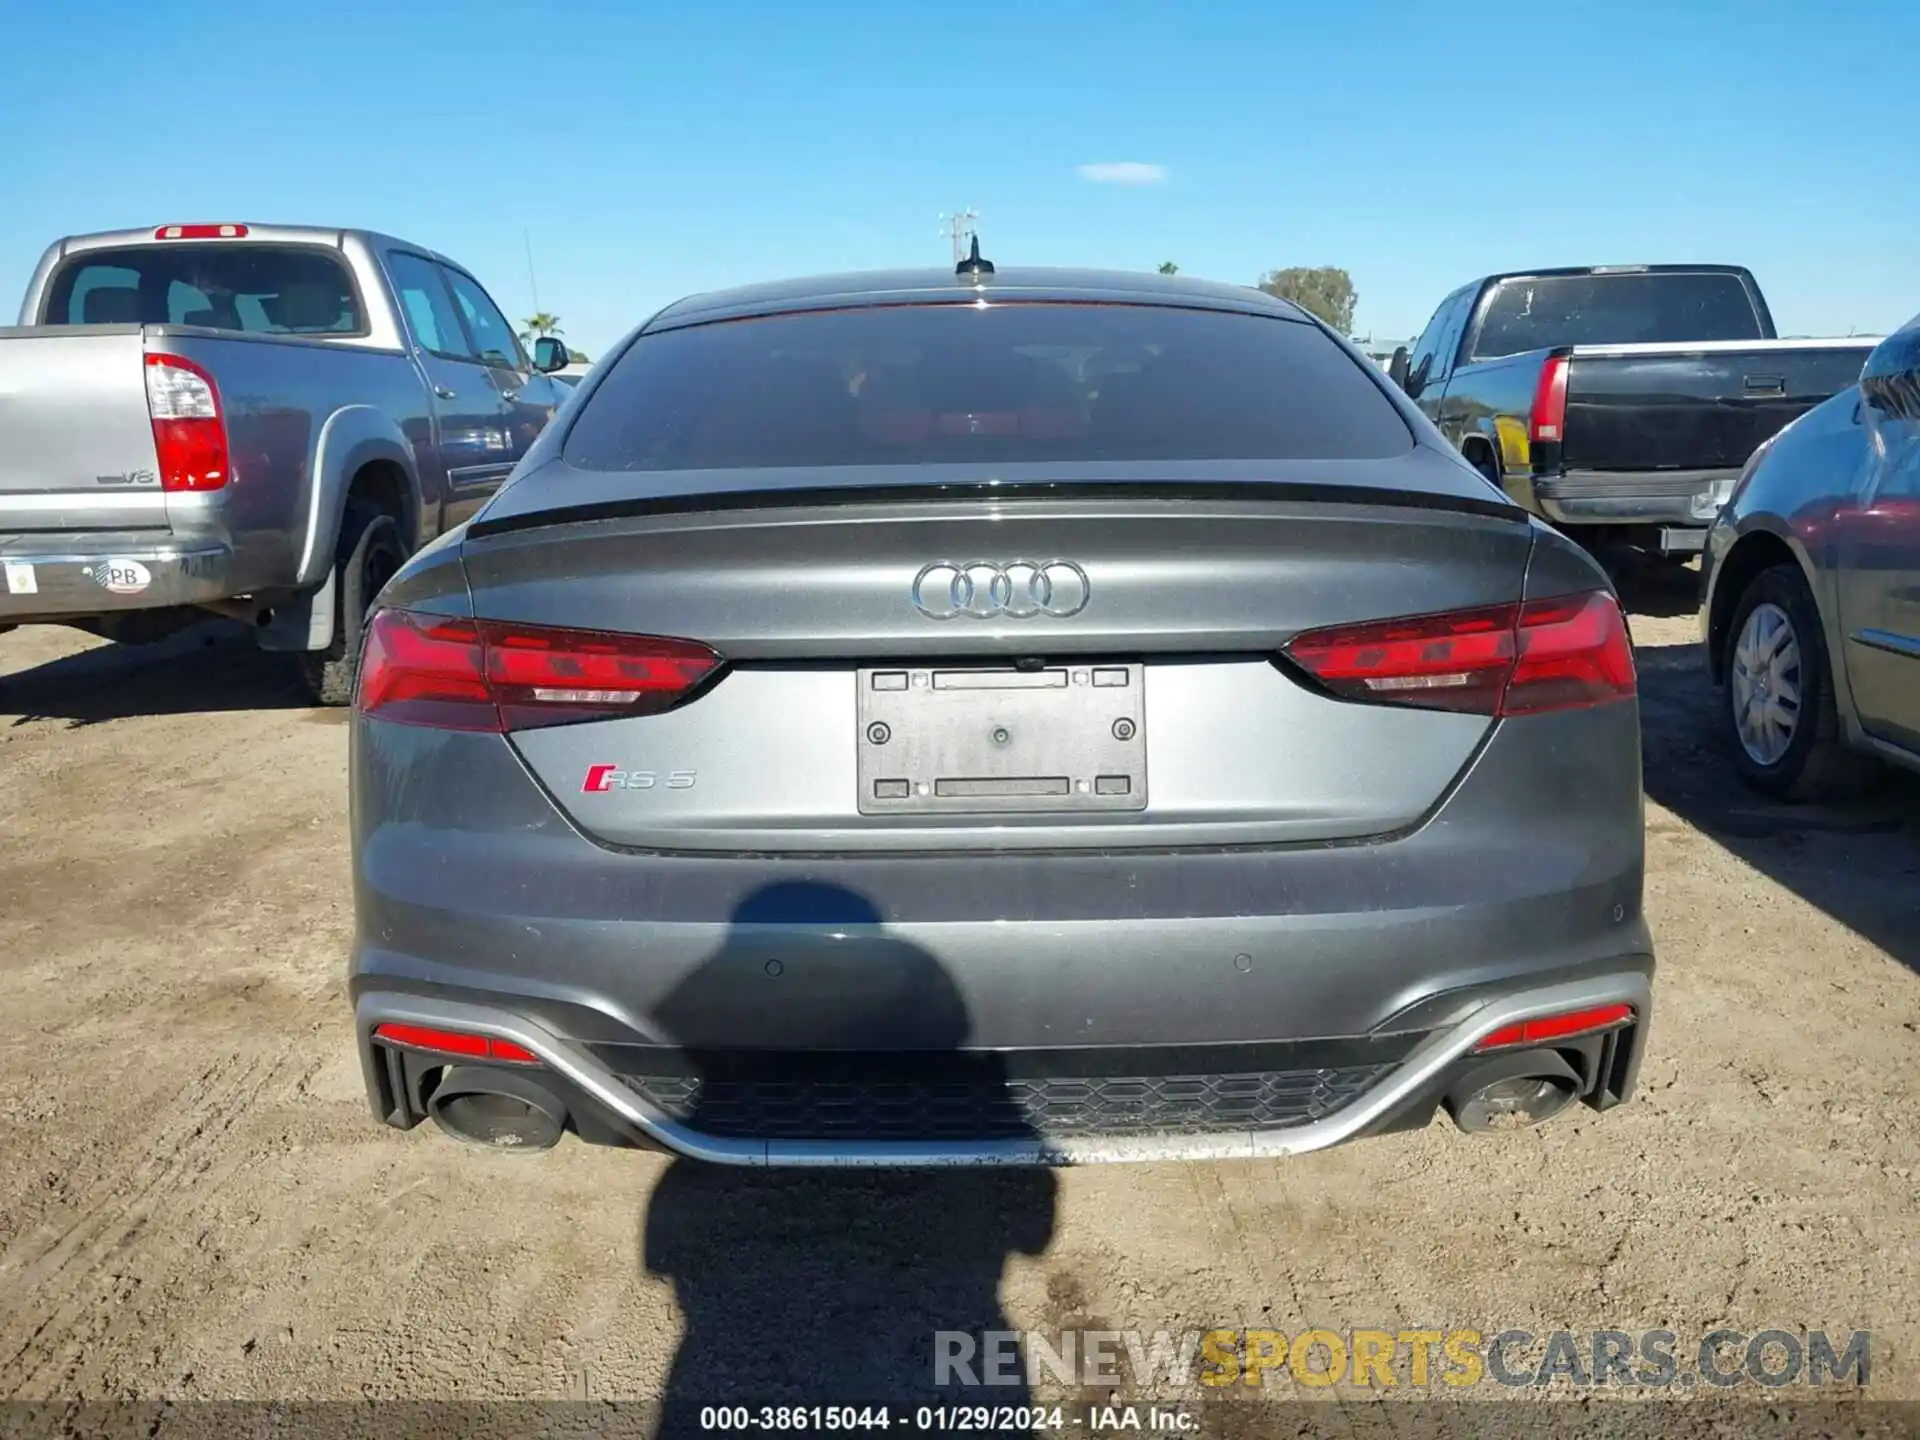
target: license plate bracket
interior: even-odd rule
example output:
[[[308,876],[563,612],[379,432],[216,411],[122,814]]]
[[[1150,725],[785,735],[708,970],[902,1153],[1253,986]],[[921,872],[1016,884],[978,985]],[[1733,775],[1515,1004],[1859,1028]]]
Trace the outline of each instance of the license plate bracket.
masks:
[[[1143,666],[1136,664],[1055,664],[1030,669],[919,665],[858,670],[858,808],[863,815],[1123,812],[1144,810],[1147,800]]]

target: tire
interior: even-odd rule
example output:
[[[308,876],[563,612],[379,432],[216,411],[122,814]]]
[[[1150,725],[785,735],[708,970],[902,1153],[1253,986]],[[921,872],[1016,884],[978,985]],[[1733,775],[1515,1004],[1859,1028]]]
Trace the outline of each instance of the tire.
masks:
[[[1819,609],[1798,565],[1782,563],[1758,574],[1741,594],[1729,624],[1723,662],[1726,681],[1719,710],[1741,779],[1763,794],[1796,802],[1834,801],[1859,796],[1873,779],[1874,763],[1848,748],[1837,714],[1832,671]]]
[[[359,505],[350,505],[343,519],[335,567],[335,618],[333,639],[327,650],[302,654],[300,658],[305,686],[316,705],[335,707],[352,703],[366,616],[376,596],[407,557],[398,524],[391,515]]]

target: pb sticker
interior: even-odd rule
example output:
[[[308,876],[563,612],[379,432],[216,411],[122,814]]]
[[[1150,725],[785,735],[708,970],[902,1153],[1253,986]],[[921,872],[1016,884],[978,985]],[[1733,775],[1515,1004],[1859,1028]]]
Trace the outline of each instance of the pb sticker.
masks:
[[[121,559],[105,561],[90,567],[86,571],[95,582],[110,592],[123,595],[136,595],[144,592],[152,582],[151,573],[143,563],[134,560]]]
[[[6,561],[4,565],[5,580],[8,593],[18,595],[32,595],[38,592],[37,579],[34,564],[26,562]]]

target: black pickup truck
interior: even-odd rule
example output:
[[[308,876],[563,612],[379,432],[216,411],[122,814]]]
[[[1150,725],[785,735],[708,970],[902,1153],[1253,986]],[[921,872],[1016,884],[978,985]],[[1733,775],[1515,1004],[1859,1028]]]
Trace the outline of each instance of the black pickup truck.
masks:
[[[1488,276],[1459,288],[1444,300],[1411,351],[1396,350],[1388,371],[1476,466],[1518,501],[1588,544],[1612,541],[1671,556],[1696,551],[1750,454],[1788,422],[1855,382],[1875,339],[1778,339],[1770,312],[1752,275],[1743,268],[1711,265],[1635,265],[1541,270]]]

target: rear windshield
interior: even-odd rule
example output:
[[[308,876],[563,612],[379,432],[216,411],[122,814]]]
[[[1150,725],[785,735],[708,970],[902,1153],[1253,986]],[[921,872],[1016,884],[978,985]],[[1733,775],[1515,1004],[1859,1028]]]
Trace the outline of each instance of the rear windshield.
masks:
[[[43,316],[45,324],[177,324],[263,334],[353,335],[366,333],[365,318],[346,266],[335,253],[317,247],[160,243],[118,249],[89,251],[69,261],[53,278]]]
[[[1667,272],[1521,278],[1501,282],[1487,305],[1471,353],[1473,359],[1485,359],[1553,346],[1573,345],[1755,340],[1764,338],[1757,312],[1740,277],[1730,274]]]
[[[1150,306],[1024,303],[874,307],[712,323],[645,336],[622,355],[588,398],[565,444],[568,463],[589,470],[630,471],[987,462],[1349,458],[1386,457],[1411,450],[1412,434],[1375,379],[1317,328],[1296,321]]]

